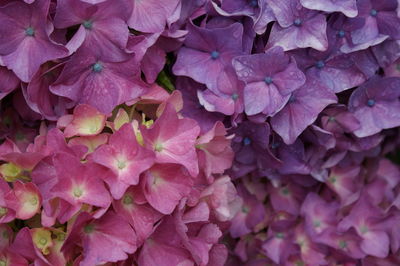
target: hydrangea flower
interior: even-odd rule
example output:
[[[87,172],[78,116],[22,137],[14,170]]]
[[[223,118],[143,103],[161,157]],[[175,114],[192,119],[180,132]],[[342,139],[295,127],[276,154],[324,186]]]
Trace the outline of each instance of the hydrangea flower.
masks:
[[[202,134],[212,129],[216,122],[223,120],[224,116],[215,112],[210,112],[205,109],[199,102],[198,97],[198,91],[201,90],[203,91],[207,89],[205,85],[197,83],[190,78],[182,77],[178,77],[176,83],[176,87],[182,92],[183,102],[182,114],[186,117],[191,118],[196,120],[200,127]]]
[[[120,199],[130,185],[137,185],[139,182],[139,175],[153,165],[154,161],[154,153],[140,146],[136,139],[132,126],[129,124],[125,124],[116,132],[111,136],[108,143],[101,146],[90,156],[91,160],[112,170],[114,175],[107,176],[105,180],[111,189],[111,193],[115,199]]]
[[[335,12],[341,12],[347,16],[352,18],[358,16],[357,1],[355,0],[347,0],[338,2],[334,0],[317,1],[313,0],[300,0],[301,4],[306,8],[314,10],[318,10],[323,11],[330,13]]]
[[[51,93],[71,99],[74,103],[82,103],[91,105],[95,107],[104,114],[110,113],[115,106],[124,102],[133,100],[145,93],[147,89],[147,85],[142,82],[138,76],[138,65],[134,57],[128,58],[122,62],[115,62],[107,60],[107,58],[86,48],[80,50],[72,56],[57,79],[50,87]]]
[[[68,55],[68,50],[63,46],[55,42],[49,37],[51,26],[48,29],[49,22],[47,18],[50,4],[50,0],[37,0],[32,5],[17,1],[8,3],[0,8],[0,18],[2,22],[0,28],[0,53],[3,64],[13,71],[19,79],[25,82],[29,82],[33,76],[39,69],[40,65],[48,61],[64,57]]]
[[[304,74],[298,69],[295,61],[283,52],[282,47],[275,47],[262,54],[240,56],[234,58],[233,62],[238,78],[246,83],[244,90],[244,102],[246,114],[251,115],[262,113],[271,116],[279,112],[289,100],[290,94],[304,84],[305,80]]]
[[[72,251],[75,245],[78,245],[78,240],[83,249],[83,258],[80,262],[80,265],[91,265],[102,264],[108,262],[115,262],[127,259],[129,254],[135,253],[137,247],[135,233],[134,231],[127,222],[112,211],[110,211],[99,219],[95,220],[87,213],[81,213],[77,218],[72,229],[63,246],[62,251],[68,253]]]
[[[69,43],[68,46],[75,50],[82,45],[90,49],[96,48],[98,55],[109,60],[117,60],[121,61],[125,59],[124,50],[128,41],[129,31],[126,22],[126,20],[130,13],[131,8],[126,1],[122,0],[112,1],[103,1],[99,3],[87,3],[77,0],[67,0],[58,2],[54,19],[54,27],[62,29],[67,28],[79,24],[79,28]]]
[[[292,93],[286,106],[271,118],[271,125],[275,132],[277,132],[282,138],[286,144],[292,144],[305,129],[316,120],[318,115],[327,105],[336,103],[336,96],[327,88],[323,86],[316,80],[309,79],[304,85]]]
[[[357,17],[350,23],[361,23],[357,20],[363,20],[363,26],[355,31],[351,33],[352,40],[354,44],[364,43],[377,38],[381,35],[385,35],[397,39],[400,37],[400,32],[398,28],[393,26],[400,22],[400,20],[396,12],[398,2],[390,0],[378,1],[363,0],[357,2],[359,13]]]
[[[144,196],[139,187],[130,187],[124,194],[120,200],[113,200],[113,206],[115,210],[121,217],[125,218],[134,229],[136,233],[137,237],[138,243],[142,244],[154,231],[156,222],[163,216],[148,204],[146,200],[144,200]]]
[[[184,47],[180,49],[175,63],[173,69],[174,74],[190,77],[196,81],[204,84],[210,89],[214,91],[218,91],[218,80],[224,73],[226,67],[231,65],[231,61],[233,57],[242,54],[242,44],[243,26],[237,22],[227,27],[211,29],[201,28],[191,24],[188,25],[189,32],[185,39]],[[224,38],[220,38],[223,34]]]
[[[237,1],[233,0],[225,0],[221,2],[221,6],[218,6],[213,0],[211,3],[216,11],[222,16],[232,17],[239,16],[245,16],[250,17],[253,21],[254,26],[254,31],[258,34],[262,34],[266,31],[268,23],[275,20],[275,18],[271,8],[265,0],[241,0]]]
[[[178,165],[170,164],[166,165],[155,165],[145,173],[141,183],[144,195],[146,199],[153,208],[164,214],[171,214],[181,199],[183,197],[188,195],[193,182],[189,175]]]
[[[100,0],[5,0],[0,7],[0,99],[0,243],[0,265],[204,265],[399,265],[400,231],[400,211],[398,150],[400,146],[398,112],[398,62],[400,57],[398,1],[394,0],[287,0],[283,1],[261,0],[168,0],[164,1]]]
[[[8,193],[5,197],[6,202],[10,209],[15,209],[15,217],[19,219],[24,219],[22,220],[28,219],[32,217],[37,213],[38,213],[41,207],[41,203],[42,199],[41,195],[37,187],[32,183],[23,183],[19,181],[14,183],[14,189]]]
[[[327,33],[328,35],[329,45],[327,50],[323,52],[317,51],[311,48],[291,51],[290,54],[294,56],[298,64],[299,68],[303,70],[308,78],[316,79],[336,93],[355,87],[365,82],[368,76],[361,70],[359,68],[354,57],[341,53],[339,50],[342,44],[341,38],[344,38],[339,36],[337,31],[328,27]]]
[[[55,196],[68,202],[74,209],[76,213],[84,203],[100,207],[107,208],[111,202],[111,197],[103,182],[99,177],[103,176],[107,174],[106,170],[94,164],[90,164],[86,166],[82,165],[78,159],[72,155],[59,153],[55,158],[54,163],[58,180],[51,190]]]
[[[242,81],[238,80],[234,71],[231,67],[230,70],[226,70],[226,75],[218,79],[218,91],[214,91],[209,89],[203,91],[198,89],[197,94],[200,103],[207,111],[212,112],[219,112],[228,115],[238,114],[242,113],[244,108],[243,99],[243,94],[244,84]]]
[[[367,254],[382,258],[388,256],[389,252],[389,247],[390,241],[389,237],[385,231],[385,228],[381,220],[383,215],[380,210],[369,203],[369,199],[366,197],[362,197],[353,208],[351,214],[350,214],[342,220],[338,226],[340,231],[345,231],[352,227],[356,230],[357,234],[362,238],[360,245],[361,250]]]
[[[370,136],[381,131],[383,129],[395,127],[400,125],[400,118],[397,111],[400,103],[398,99],[399,95],[398,86],[400,80],[396,78],[379,78],[377,77],[362,85],[353,92],[349,101],[349,109],[360,122],[361,127],[354,132],[355,136],[362,137]]]
[[[181,10],[181,1],[175,0],[169,0],[161,2],[154,0],[148,1],[133,1],[133,10],[128,20],[128,26],[142,32],[155,33],[162,32],[166,26],[171,24],[179,19],[179,14]],[[155,16],[149,16],[148,11],[151,10]]]
[[[230,137],[229,139],[225,137],[227,133],[225,128],[221,122],[217,122],[212,129],[201,136],[197,139],[196,144],[197,152],[202,171],[207,177],[211,177],[212,174],[223,174],[225,170],[229,169],[231,165],[234,154],[230,146]]]
[[[303,48],[310,47],[320,51],[325,51],[328,47],[328,42],[326,32],[327,24],[325,16],[315,11],[307,9],[302,7],[299,0],[275,1],[271,0],[267,0],[267,2],[270,6],[275,16],[278,23],[274,23],[270,36],[270,38],[267,44],[267,48],[275,46],[281,46],[285,51],[297,48]]]
[[[161,163],[174,163],[184,165],[191,175],[196,176],[199,170],[197,160],[197,156],[194,145],[195,142],[200,130],[195,121],[187,118],[179,119],[178,115],[171,105],[167,104],[160,118],[148,129],[144,129],[142,133],[147,147],[151,150],[155,151],[156,157],[154,162]]]

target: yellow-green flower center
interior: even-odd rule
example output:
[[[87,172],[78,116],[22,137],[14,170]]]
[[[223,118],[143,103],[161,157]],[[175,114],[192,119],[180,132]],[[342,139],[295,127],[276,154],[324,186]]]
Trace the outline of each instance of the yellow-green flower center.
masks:
[[[131,196],[129,195],[125,195],[123,198],[123,202],[125,205],[129,205],[132,204],[133,200]]]
[[[78,198],[82,196],[83,194],[83,192],[81,188],[78,187],[73,190],[73,195]]]

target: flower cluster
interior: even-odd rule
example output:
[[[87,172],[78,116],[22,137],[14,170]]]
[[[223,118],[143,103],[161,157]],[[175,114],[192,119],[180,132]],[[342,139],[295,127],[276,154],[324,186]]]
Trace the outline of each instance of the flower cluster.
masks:
[[[40,265],[64,265],[71,263],[82,265],[98,265],[110,262],[126,261],[136,262],[140,265],[176,265],[180,263],[190,265],[223,265],[227,256],[227,248],[218,242],[227,221],[231,220],[239,209],[242,203],[230,178],[221,174],[231,166],[233,155],[230,145],[231,137],[226,137],[226,131],[222,123],[217,122],[210,131],[202,134],[196,121],[182,117],[177,112],[183,104],[179,92],[170,95],[159,87],[155,87],[151,94],[146,94],[132,107],[119,108],[112,117],[108,117],[89,105],[77,105],[72,114],[62,116],[54,127],[41,126],[39,135],[34,138],[33,142],[21,147],[8,138],[0,147],[0,158],[3,162],[0,166],[1,235],[0,261],[9,265],[28,265],[28,261]],[[12,227],[19,229],[14,237]]]
[[[400,265],[400,175],[398,150],[400,146],[400,4],[397,0],[61,0],[3,0],[0,6],[0,265],[167,265],[292,265]]]
[[[208,130],[216,120],[223,119],[234,135],[232,146],[235,153],[234,164],[228,172],[236,178],[235,183],[244,205],[232,222],[226,240],[233,252],[228,265],[359,265],[398,265],[399,244],[400,236],[397,229],[400,218],[399,194],[400,171],[397,165],[386,158],[399,147],[400,105],[400,19],[398,15],[398,2],[394,0],[354,0],[338,1],[292,0],[276,1],[272,0],[240,1],[221,0],[205,3],[207,16],[198,17],[187,25],[188,33],[173,65],[173,73],[178,76],[176,84],[186,98],[184,112],[198,121],[203,130]],[[203,108],[194,109],[190,102],[199,103]]]

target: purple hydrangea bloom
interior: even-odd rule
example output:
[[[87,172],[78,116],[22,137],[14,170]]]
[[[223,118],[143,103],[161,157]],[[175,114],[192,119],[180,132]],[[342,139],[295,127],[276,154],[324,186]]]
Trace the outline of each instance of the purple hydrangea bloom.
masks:
[[[200,104],[198,99],[199,91],[203,91],[207,90],[205,86],[196,82],[189,78],[183,77],[178,77],[176,81],[176,88],[182,92],[183,104],[182,114],[186,117],[194,119],[197,121],[201,129],[201,132],[204,133],[212,129],[212,128],[217,121],[222,121],[225,117],[220,113],[207,111],[204,107]]]
[[[337,219],[337,213],[339,209],[339,204],[335,201],[329,203],[316,194],[314,193],[309,193],[305,199],[301,207],[301,214],[305,219],[305,228],[307,232],[310,236],[316,240],[323,234],[328,230],[332,229],[336,229]]]
[[[351,112],[348,111],[346,105],[334,105],[325,109],[321,114],[321,127],[330,132],[335,133],[341,134],[347,132],[345,133],[350,133],[360,128],[360,124],[358,120],[354,116]]]
[[[20,1],[11,2],[1,7],[0,8],[0,55],[5,66],[10,69],[24,82],[29,82],[33,76],[38,70],[41,64],[47,61],[68,56],[68,50],[63,46],[52,41],[49,36],[52,27],[47,18],[50,2],[49,0],[38,0],[31,4],[27,4]]]
[[[400,95],[400,79],[391,77],[387,78],[379,78],[377,77],[372,79],[355,90],[352,94],[349,101],[349,109],[360,122],[361,126],[358,130],[354,131],[354,134],[358,137],[363,137],[370,136],[384,129],[400,126],[400,113],[397,111],[400,110],[400,103],[399,99]]]
[[[282,138],[286,144],[292,144],[303,131],[316,120],[319,114],[327,105],[336,103],[337,99],[334,93],[324,86],[319,81],[310,79],[301,87],[292,93],[287,104],[284,108],[271,118],[271,125],[275,132],[277,132]]]
[[[327,51],[322,52],[310,48],[306,49],[293,50],[289,53],[294,56],[300,69],[304,70],[307,78],[318,79],[321,83],[329,88],[336,93],[352,88],[361,84],[366,81],[366,76],[358,67],[354,59],[351,55],[341,53],[339,50],[341,43],[341,37],[339,37],[339,33],[335,30],[328,28],[328,32],[329,46]]]
[[[370,255],[381,258],[388,257],[390,246],[390,240],[387,229],[388,219],[392,219],[390,217],[386,217],[381,209],[377,206],[373,205],[367,195],[363,194],[354,206],[348,216],[344,217],[342,221],[338,224],[338,229],[343,232],[347,231],[351,228],[355,229],[357,233],[362,239],[360,246],[361,250],[367,254]]]
[[[326,50],[328,46],[328,42],[326,34],[327,23],[324,15],[316,11],[303,8],[298,0],[289,0],[281,1],[267,0],[267,1],[272,9],[278,22],[273,25],[269,40],[267,44],[267,48],[274,46],[282,46],[285,51],[297,48],[303,48],[310,47],[322,51]]]
[[[294,143],[290,145],[286,145],[278,136],[274,136],[275,138],[271,145],[271,150],[274,155],[281,161],[281,165],[278,169],[278,176],[294,174],[307,175],[311,172],[310,166],[307,162],[306,151],[303,142],[298,138]]]
[[[234,58],[233,63],[239,79],[244,81],[246,84],[244,91],[244,101],[246,114],[251,115],[262,113],[271,116],[281,110],[290,98],[290,94],[304,84],[305,80],[305,75],[298,69],[295,61],[283,52],[282,47],[275,47],[262,54],[258,54],[241,56]]]
[[[157,0],[148,0],[144,1],[133,1],[133,10],[128,21],[128,26],[142,32],[151,33],[161,32],[164,31],[165,26],[171,24],[179,19],[181,8],[181,1],[177,0],[165,0],[161,1]]]
[[[265,209],[261,202],[257,200],[257,198],[253,195],[251,195],[243,185],[237,187],[238,193],[243,199],[243,204],[241,209],[236,215],[233,219],[231,225],[230,230],[230,234],[234,237],[238,237],[250,233],[254,227],[264,219],[265,215]]]
[[[381,34],[390,36],[391,38],[398,39],[400,38],[400,28],[396,25],[400,25],[400,19],[398,16],[396,10],[399,3],[395,0],[360,0],[356,3],[358,4],[359,14],[357,18],[361,18],[364,19],[364,24],[362,28],[357,31],[352,33],[352,38],[354,43],[359,43],[364,42],[377,37],[377,35]]]
[[[270,168],[270,167],[275,168],[280,164],[279,160],[273,157],[269,147],[269,141],[270,129],[269,124],[265,123],[259,124],[248,121],[243,121],[238,127],[231,131],[235,136],[232,141],[232,147],[235,153],[235,158],[232,169],[232,175],[238,177],[245,175],[255,170],[259,169]]]
[[[242,113],[244,108],[243,101],[243,94],[244,84],[242,81],[238,80],[236,74],[230,66],[230,70],[226,70],[226,75],[223,75],[218,81],[218,91],[214,92],[214,91],[208,89],[203,91],[199,90],[197,94],[199,99],[200,104],[204,106],[207,111],[214,112],[218,112],[222,113],[226,115],[230,115]]]
[[[77,103],[84,103],[89,104],[95,107],[100,111],[106,114],[110,113],[116,105],[135,99],[145,93],[148,86],[140,79],[139,67],[134,57],[129,58],[122,62],[115,62],[109,61],[105,58],[86,49],[80,49],[66,64],[62,72],[56,81],[51,85],[50,89],[54,94],[68,98]]]
[[[265,0],[223,0],[220,7],[215,2],[211,2],[211,3],[218,14],[225,16],[231,17],[244,16],[250,17],[253,21],[253,25],[254,31],[258,34],[263,34],[265,31],[269,22],[273,21],[275,18],[272,10]]]
[[[200,83],[205,84],[210,90],[218,90],[218,78],[223,75],[226,67],[231,65],[232,57],[242,54],[242,43],[243,25],[236,23],[227,27],[210,29],[202,28],[189,24],[188,27],[189,32],[185,40],[184,45],[179,51],[176,62],[173,68],[173,72],[177,75],[188,76]]]
[[[347,16],[350,17],[356,17],[358,13],[357,4],[357,0],[343,0],[339,1],[335,0],[300,0],[301,4],[306,8],[314,10],[324,11],[329,13],[334,12],[341,12]]]
[[[124,55],[123,51],[127,45],[129,32],[125,19],[129,16],[130,9],[125,0],[106,1],[96,4],[85,3],[79,0],[64,0],[58,2],[54,22],[55,27],[62,29],[76,25],[80,25],[78,30],[73,37],[69,45],[76,49],[82,45],[95,49],[104,57],[107,57],[113,60],[118,60],[123,59]]]

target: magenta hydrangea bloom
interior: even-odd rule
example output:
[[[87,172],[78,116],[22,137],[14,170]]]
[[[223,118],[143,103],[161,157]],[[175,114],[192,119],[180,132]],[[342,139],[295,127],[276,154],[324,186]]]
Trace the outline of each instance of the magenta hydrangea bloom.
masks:
[[[19,181],[14,183],[14,189],[5,195],[5,200],[8,207],[15,210],[15,217],[19,219],[28,219],[32,217],[39,212],[42,202],[42,197],[40,192],[35,184],[30,182],[28,183],[23,183]]]
[[[131,254],[135,252],[137,248],[136,243],[136,236],[135,232],[130,225],[113,211],[109,211],[99,219],[93,219],[89,214],[84,212],[79,215],[75,222],[73,227],[62,248],[62,251],[67,253],[72,252],[75,246],[81,246],[83,249],[83,258],[79,265],[94,265],[103,264],[109,262],[115,262],[128,259],[128,254]]]
[[[201,224],[208,221],[210,212],[207,204],[201,201],[199,204],[190,209],[180,207],[176,213],[174,218],[177,232],[181,239],[182,243],[190,253],[197,265],[205,265],[209,262],[211,253],[210,252],[213,246],[218,243],[219,238],[222,236],[222,232],[216,224],[209,223]]]
[[[267,1],[274,13],[278,23],[273,25],[269,40],[267,44],[267,48],[275,46],[281,46],[285,51],[300,48],[305,48],[310,47],[320,51],[325,51],[328,47],[328,42],[326,32],[327,24],[325,16],[316,11],[310,10],[302,7],[299,0],[291,0],[279,1],[267,0]]]
[[[398,99],[400,92],[398,88],[400,85],[400,79],[396,78],[377,78],[372,79],[355,90],[352,94],[349,101],[349,109],[360,122],[361,127],[353,133],[359,137],[363,137],[370,136],[381,131],[383,129],[384,129],[400,126],[400,115],[397,111],[400,107],[400,103]]]
[[[181,199],[189,194],[193,181],[187,173],[181,166],[174,164],[159,164],[154,166],[144,174],[141,185],[142,185],[144,196],[151,206],[158,211],[164,214],[171,214]]]
[[[137,185],[139,182],[139,175],[143,172],[151,167],[154,162],[155,154],[151,151],[146,149],[139,145],[132,127],[130,124],[125,124],[116,132],[110,137],[108,144],[102,145],[90,156],[91,160],[108,168],[111,169],[114,175],[107,176],[105,180],[109,186],[112,194],[115,199],[120,199],[130,185]]]
[[[63,46],[52,41],[49,36],[49,22],[47,18],[50,2],[49,0],[39,0],[31,4],[27,4],[20,1],[11,2],[5,5],[0,8],[0,18],[2,22],[0,28],[0,53],[3,63],[16,74],[18,78],[25,82],[29,82],[38,70],[41,64],[49,60],[53,60],[64,57],[68,55],[68,50]]]
[[[180,240],[180,238],[176,231],[176,226],[173,217],[169,216],[161,222],[151,237],[143,245],[138,258],[138,264],[146,266],[159,265],[171,266],[180,265],[186,265],[191,266],[195,265],[191,258],[190,253],[185,249]],[[155,257],[154,254],[159,254]]]
[[[230,145],[230,138],[224,137],[227,133],[225,128],[221,122],[217,122],[212,129],[197,139],[196,144],[197,152],[199,160],[200,167],[202,171],[207,177],[211,177],[213,173],[214,174],[222,174],[232,165],[232,161],[234,154]]]
[[[9,249],[2,251],[0,251],[0,256],[1,260],[10,264],[15,265],[19,265],[23,266],[28,265],[28,261],[23,257],[19,255],[14,251],[12,251],[9,247]]]
[[[244,89],[244,102],[246,114],[251,115],[262,113],[271,116],[275,114],[284,107],[289,100],[290,94],[304,84],[305,80],[305,75],[296,67],[296,62],[283,52],[282,47],[276,47],[269,50],[264,54],[250,55],[235,57],[233,63],[239,79],[244,81],[246,85]]]
[[[125,22],[130,13],[131,8],[126,0],[108,1],[103,1],[100,3],[88,3],[78,0],[67,0],[58,2],[54,19],[54,27],[62,29],[76,25],[80,25],[78,30],[73,37],[69,45],[76,49],[83,45],[91,49],[96,48],[98,54],[103,58],[107,58],[110,60],[119,60],[124,59],[124,50],[127,44],[129,32],[126,22]]]
[[[142,244],[154,231],[156,222],[162,217],[162,214],[157,211],[153,208],[144,200],[144,196],[142,192],[139,187],[130,187],[124,194],[122,198],[118,201],[114,200],[113,203],[113,207],[116,213],[127,220],[135,230],[138,240],[138,244]]]
[[[110,61],[106,58],[87,49],[80,49],[66,64],[58,79],[49,88],[54,94],[71,99],[74,103],[84,103],[89,104],[95,107],[100,111],[106,114],[110,113],[115,106],[124,102],[133,100],[142,95],[146,92],[148,86],[140,79],[139,73],[139,67],[134,57],[128,58],[122,62],[116,62]]]
[[[94,164],[82,165],[79,160],[79,159],[71,155],[64,153],[55,155],[54,162],[58,180],[56,185],[51,190],[54,194],[56,196],[66,201],[74,207],[80,207],[84,203],[96,206],[106,208],[111,204],[111,197],[104,184],[100,178],[107,174],[107,170]]]
[[[211,90],[218,90],[218,80],[224,73],[226,67],[231,65],[232,58],[243,53],[242,48],[242,44],[243,26],[237,22],[227,27],[211,29],[201,28],[191,24],[188,25],[189,32],[185,39],[184,46],[179,51],[176,62],[173,68],[174,74],[190,77],[196,81],[205,84]]]
[[[201,197],[207,201],[210,206],[211,211],[215,216],[217,220],[224,222],[232,219],[240,209],[242,205],[242,199],[237,196],[236,188],[235,187],[228,176],[225,175],[219,178],[212,184],[201,192]]]
[[[27,260],[34,261],[35,264],[40,265],[47,265],[51,262],[43,255],[41,251],[34,242],[35,233],[34,229],[30,229],[27,227],[25,227],[20,230],[16,236],[13,245],[12,243],[12,248],[17,251],[17,253]],[[28,265],[26,261],[21,262],[27,264],[15,264],[18,265]],[[43,249],[47,249],[49,247],[44,246]],[[47,241],[43,234],[42,238]],[[40,239],[41,236],[37,237]]]
[[[280,135],[286,144],[292,144],[303,131],[317,119],[318,115],[327,105],[336,103],[337,99],[334,93],[324,86],[318,81],[309,79],[304,85],[292,93],[286,106],[271,118],[271,125],[274,131]]]
[[[196,176],[199,172],[196,152],[194,147],[196,139],[200,133],[200,129],[195,121],[187,118],[179,119],[178,115],[171,105],[167,104],[162,114],[156,122],[148,129],[144,129],[142,132],[144,140],[147,147],[155,152],[156,156],[155,162],[160,163],[173,163],[180,164],[186,167],[186,168],[192,176]]]
[[[6,223],[10,222],[15,219],[16,211],[17,210],[12,208],[16,208],[15,204],[14,203],[16,199],[7,182],[2,179],[1,181],[0,179],[0,209],[1,213],[0,222],[2,223]]]

